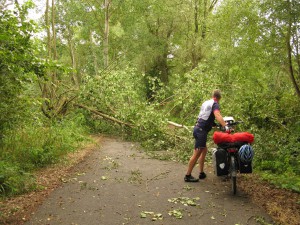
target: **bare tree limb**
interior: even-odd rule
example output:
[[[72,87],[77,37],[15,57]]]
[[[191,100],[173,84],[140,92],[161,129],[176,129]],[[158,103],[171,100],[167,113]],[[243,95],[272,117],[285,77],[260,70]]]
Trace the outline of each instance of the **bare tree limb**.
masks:
[[[183,128],[189,131],[192,130],[190,128],[184,125],[175,123],[176,122],[168,121],[168,124],[174,127],[181,128]]]
[[[115,118],[98,111],[99,110],[96,110],[81,104],[74,104],[74,106],[85,109],[97,115],[101,116],[106,119],[117,123],[121,125],[124,125],[132,128],[136,127],[134,125],[126,122],[124,122]]]
[[[210,5],[209,8],[209,12],[211,12],[214,8],[217,3],[218,3],[218,0],[213,0]]]

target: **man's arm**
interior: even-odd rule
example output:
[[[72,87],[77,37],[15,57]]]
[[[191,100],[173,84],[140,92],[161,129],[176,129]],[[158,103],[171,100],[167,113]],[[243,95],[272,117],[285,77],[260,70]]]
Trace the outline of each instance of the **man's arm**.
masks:
[[[225,127],[226,125],[226,123],[223,118],[219,110],[216,110],[213,112],[217,121],[219,122],[222,127]]]

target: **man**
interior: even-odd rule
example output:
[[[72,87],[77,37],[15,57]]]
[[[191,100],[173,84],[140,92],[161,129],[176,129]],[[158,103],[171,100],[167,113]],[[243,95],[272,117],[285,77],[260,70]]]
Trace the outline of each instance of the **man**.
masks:
[[[195,139],[195,146],[193,154],[189,162],[187,172],[184,178],[185,182],[197,182],[201,179],[205,179],[206,175],[204,172],[204,163],[207,152],[207,147],[206,145],[208,132],[211,130],[214,124],[215,118],[225,130],[229,129],[226,124],[220,112],[219,100],[221,99],[221,94],[220,90],[214,90],[212,94],[212,99],[206,101],[202,104],[198,118],[195,126],[194,127],[193,135]],[[199,165],[200,171],[199,178],[194,178],[191,174],[193,169],[195,165],[199,159]]]

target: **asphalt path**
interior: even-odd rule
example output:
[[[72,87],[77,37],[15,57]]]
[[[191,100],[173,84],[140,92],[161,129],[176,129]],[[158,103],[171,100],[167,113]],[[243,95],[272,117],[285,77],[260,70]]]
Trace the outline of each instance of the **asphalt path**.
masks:
[[[206,166],[208,178],[197,183],[185,183],[183,179],[187,168],[184,164],[176,162],[152,159],[143,152],[138,145],[115,138],[104,138],[100,147],[95,150],[82,162],[76,168],[60,187],[54,190],[25,224],[30,225],[59,225],[96,225],[103,224],[112,225],[131,224],[135,225],[142,224],[191,224],[204,225],[219,224],[230,225],[273,224],[272,220],[263,209],[253,204],[245,194],[239,191],[235,196],[231,194],[230,182],[215,176],[210,166]],[[194,168],[194,176],[198,175],[197,168]]]

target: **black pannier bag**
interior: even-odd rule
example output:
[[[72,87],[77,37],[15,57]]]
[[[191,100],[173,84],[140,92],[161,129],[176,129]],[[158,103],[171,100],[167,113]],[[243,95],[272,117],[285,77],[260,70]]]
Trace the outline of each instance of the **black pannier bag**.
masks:
[[[213,149],[212,155],[213,163],[214,170],[216,175],[219,176],[228,175],[229,170],[228,165],[227,151],[221,148],[216,148],[218,149]]]
[[[240,159],[239,167],[240,173],[252,173],[252,162],[242,162]]]

